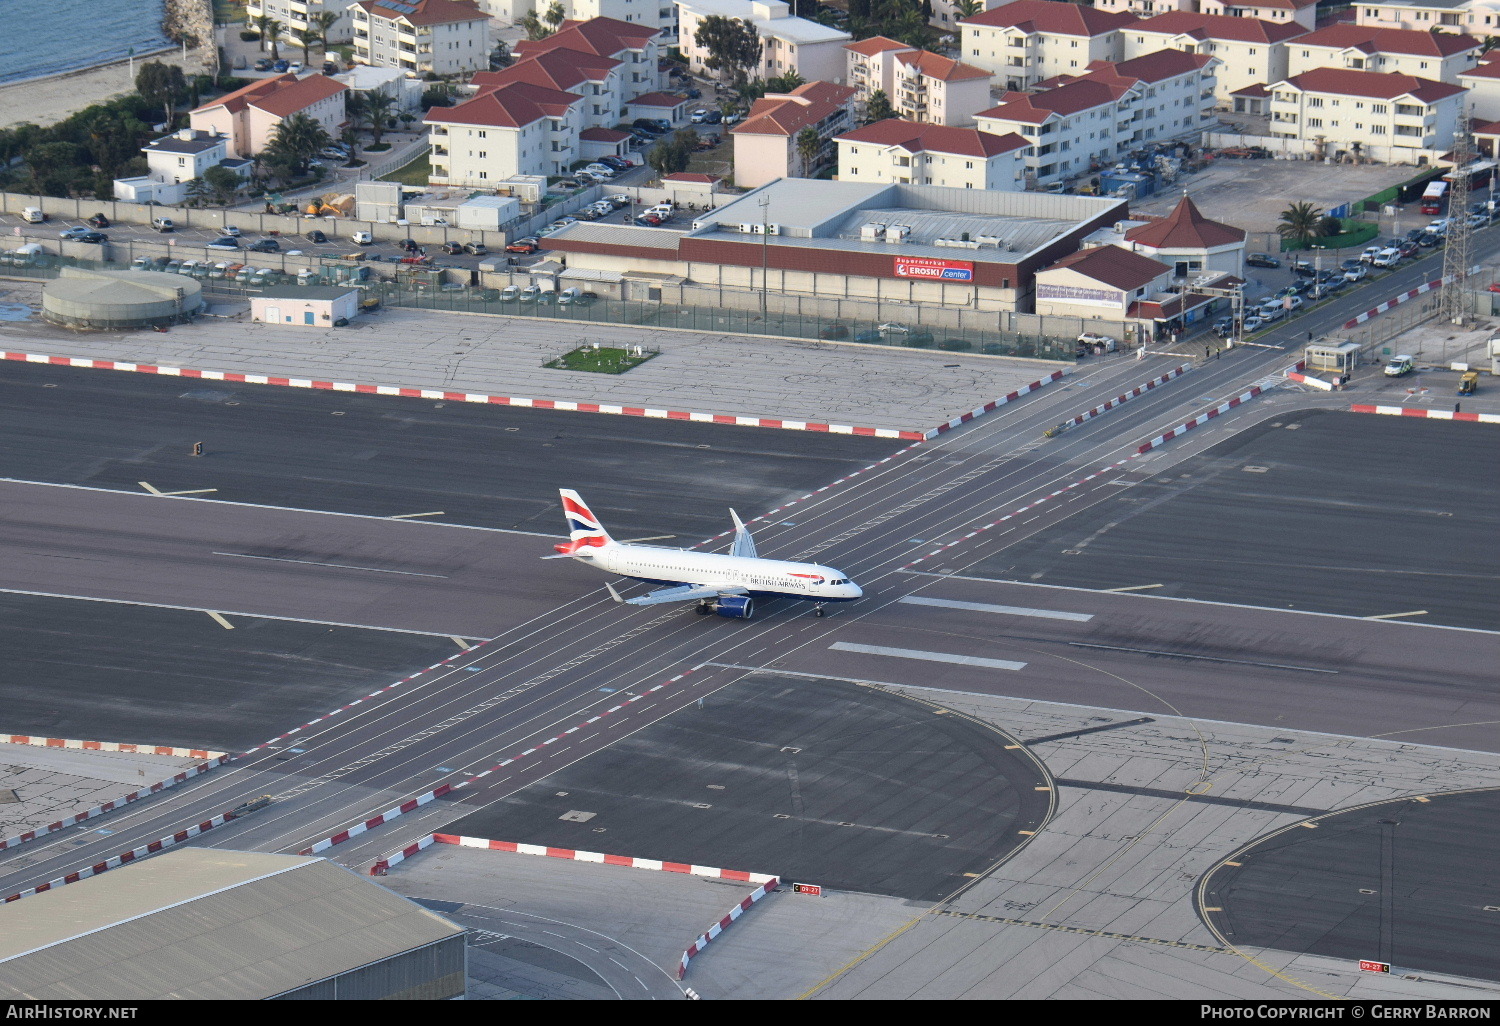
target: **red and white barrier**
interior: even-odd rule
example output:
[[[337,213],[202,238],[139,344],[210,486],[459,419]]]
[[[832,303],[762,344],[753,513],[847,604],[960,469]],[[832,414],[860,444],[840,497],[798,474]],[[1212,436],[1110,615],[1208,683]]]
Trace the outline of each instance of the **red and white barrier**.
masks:
[[[1182,364],[1170,372],[1133,389],[1063,423],[1063,426],[1077,426],[1122,404],[1181,375],[1191,368],[1192,364]]]
[[[932,439],[999,407],[1022,397],[1064,377],[1064,371],[1058,370],[1044,378],[1026,385],[1021,388],[925,432],[910,434],[902,433],[901,438],[914,437],[920,439]]]
[[[214,759],[226,754],[214,751],[150,745],[36,737],[27,735],[0,735],[0,743],[6,743],[64,749],[169,756],[202,759]]]
[[[1312,386],[1327,391],[1333,391],[1335,386],[1330,382],[1301,373],[1289,371],[1284,374],[1287,379],[1295,382]]]
[[[389,868],[411,857],[435,843],[437,834],[428,834],[412,844],[382,857],[369,867],[368,873],[372,876],[385,876]]]
[[[708,878],[732,880],[750,883],[767,883],[777,878],[770,875],[649,859],[576,850],[439,833],[431,835],[424,840],[475,848],[656,871],[686,874]],[[426,846],[419,841],[417,846],[409,846],[399,858],[385,857],[372,866],[370,872],[374,876],[378,867],[393,865]]]
[[[1264,390],[1258,385],[1194,419],[1169,430],[1163,434],[1138,447],[1136,455],[1141,455],[1223,414],[1260,394]]]
[[[0,899],[0,903],[8,903],[67,884],[88,878],[183,842],[223,824],[227,817],[222,814],[214,818],[132,850],[110,858],[103,862]]]
[[[746,897],[725,916],[697,938],[684,952],[679,966],[678,979],[683,979],[691,959],[699,953],[754,904],[779,887],[779,879],[772,878]]]
[[[454,790],[454,786],[444,784],[385,812],[321,840],[298,853],[305,856],[318,853],[410,812],[443,796]]]
[[[1500,414],[1454,412],[1446,410],[1395,406],[1354,404],[1350,408],[1351,412],[1446,420],[1488,423],[1500,423]]]
[[[1359,315],[1343,324],[1343,329],[1349,329],[1369,320],[1373,317],[1449,283],[1459,280],[1462,275],[1449,275],[1437,280],[1430,281],[1397,296]]]

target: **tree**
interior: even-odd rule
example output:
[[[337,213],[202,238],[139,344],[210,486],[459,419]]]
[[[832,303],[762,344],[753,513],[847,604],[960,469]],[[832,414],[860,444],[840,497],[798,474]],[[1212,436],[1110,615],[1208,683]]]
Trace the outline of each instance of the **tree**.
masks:
[[[893,117],[895,112],[886,93],[883,89],[878,89],[872,92],[866,106],[866,112],[865,119],[866,123],[872,123]]]
[[[273,60],[279,59],[278,41],[282,38],[285,25],[277,19],[270,19],[262,31],[263,39],[271,44],[271,55]]]
[[[215,202],[220,205],[227,205],[239,190],[243,180],[233,171],[221,165],[214,165],[204,171],[202,181],[212,192]]]
[[[358,158],[360,140],[359,131],[352,125],[343,130],[340,136],[340,141],[347,147],[349,154],[349,165],[355,163]]]
[[[319,35],[316,29],[310,26],[306,29],[294,31],[293,35],[297,44],[302,49],[304,65],[310,62],[310,51],[319,41]]]
[[[189,206],[200,206],[207,199],[211,192],[209,185],[201,178],[194,178],[187,183],[187,201]]]
[[[550,28],[554,33],[565,19],[565,10],[560,0],[554,0],[542,15],[542,19]]]
[[[1277,232],[1282,238],[1304,246],[1319,235],[1319,224],[1324,212],[1309,202],[1295,202],[1281,214]]]
[[[796,147],[803,164],[803,177],[814,177],[823,147],[823,141],[816,130],[810,126],[801,130],[796,137]]]
[[[266,160],[268,165],[284,161],[294,168],[303,168],[317,153],[331,144],[331,138],[321,123],[304,113],[298,113],[285,118],[275,129]]]
[[[1342,233],[1343,229],[1342,221],[1338,218],[1331,215],[1323,215],[1318,222],[1318,235],[1325,237],[1333,237]]]
[[[499,40],[489,56],[488,60],[491,70],[498,70],[509,66],[513,63],[514,59],[509,46],[504,40]]]
[[[143,100],[154,106],[158,106],[165,112],[170,101],[170,73],[167,65],[159,61],[149,61],[143,63],[137,71],[134,84],[137,92]]]
[[[1478,55],[1482,56],[1491,50],[1500,45],[1500,36],[1487,35],[1482,39]]]
[[[790,70],[782,75],[766,80],[765,87],[765,92],[774,93],[788,93],[805,83],[804,78],[795,70]]]
[[[658,142],[646,155],[647,164],[663,176],[686,170],[693,154],[696,150],[698,139],[696,131],[689,129],[680,129],[672,137]]]
[[[761,63],[762,42],[753,25],[743,19],[731,19],[716,14],[703,19],[695,31],[694,42],[709,53],[704,63],[707,68],[719,73],[722,82],[743,83]]]
[[[257,29],[260,39],[260,50],[264,52],[266,39],[268,34],[268,28],[271,22],[275,20],[272,16],[265,14],[261,14],[252,19]]]
[[[550,30],[542,22],[534,11],[530,11],[520,19],[520,24],[530,41],[538,41],[550,34]]]
[[[328,32],[339,19],[339,13],[334,11],[323,11],[309,17],[309,28],[315,27],[316,34],[326,60],[328,52]]]
[[[371,92],[366,95],[365,106],[365,117],[368,122],[372,137],[372,145],[378,146],[384,133],[391,127],[395,117],[395,100],[388,94],[381,92]]]
[[[984,11],[982,0],[954,0],[954,10],[960,20],[971,18]]]

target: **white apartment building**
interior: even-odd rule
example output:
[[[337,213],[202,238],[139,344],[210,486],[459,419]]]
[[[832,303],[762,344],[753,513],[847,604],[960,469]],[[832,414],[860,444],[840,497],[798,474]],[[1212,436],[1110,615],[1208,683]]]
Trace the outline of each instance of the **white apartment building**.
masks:
[[[546,88],[578,95],[583,100],[579,110],[582,128],[611,128],[621,122],[626,98],[623,94],[624,65],[620,61],[588,52],[559,47],[529,54],[511,66],[498,71],[482,71],[472,76],[469,84],[481,92],[513,82],[526,82]]]
[[[1425,31],[1436,28],[1470,33],[1482,37],[1500,28],[1500,16],[1493,5],[1465,0],[1373,0],[1373,2],[1358,2],[1353,4],[1357,25]]]
[[[1080,74],[1096,60],[1117,61],[1124,57],[1122,31],[1138,21],[1133,15],[1053,0],[1017,0],[959,22],[962,61],[990,72],[1008,89],[1017,90],[1060,74]]]
[[[1184,138],[1195,140],[1204,121],[1212,115],[1218,58],[1173,50],[1166,50],[1120,63],[1099,62],[1089,73],[1036,93],[1007,93],[1001,105],[977,115],[979,130],[998,135],[1017,132],[1033,144],[1032,154],[1026,158],[1028,179],[1037,186],[1062,181],[1107,167],[1123,154],[1149,144]]]
[[[791,16],[789,5],[781,0],[675,0],[678,11],[678,46],[694,72],[707,72],[705,62],[709,53],[694,40],[697,28],[704,19],[714,15],[747,21],[754,27],[763,43],[761,65],[752,77],[772,78],[795,70],[804,81],[840,81],[845,73],[844,45],[852,40],[850,34],[806,19]]]
[[[1387,29],[1347,24],[1336,24],[1300,37],[1288,44],[1288,77],[1322,67],[1381,72],[1393,72],[1457,84],[1460,74],[1474,67],[1481,42],[1468,34]]]
[[[1216,78],[1217,99],[1221,105],[1233,106],[1233,92],[1247,86],[1277,81],[1288,76],[1288,41],[1306,34],[1306,29],[1294,22],[1270,22],[1250,18],[1209,15],[1180,11],[1157,16],[1137,23],[1124,33],[1125,57],[1133,58],[1166,49],[1175,49],[1215,56],[1221,61]]]
[[[918,48],[884,36],[875,36],[860,41],[844,44],[846,71],[843,81],[856,90],[856,105],[861,112],[875,91],[883,91],[889,100],[895,90],[895,55],[918,52]]]
[[[854,88],[827,82],[804,83],[787,94],[768,94],[754,103],[745,121],[730,130],[734,149],[734,175],[736,185],[747,188],[756,188],[781,178],[811,177],[836,154],[832,139],[854,126]],[[818,151],[810,160],[803,155],[800,140],[801,133],[809,128],[817,133],[820,143]]]
[[[906,120],[958,126],[972,124],[976,114],[990,106],[990,72],[884,37],[877,37],[845,45],[847,83],[856,90],[856,106],[862,112],[876,90],[883,91],[898,116]]]
[[[345,0],[247,0],[246,11],[249,21],[247,27],[255,29],[255,18],[265,15],[281,22],[284,27],[281,42],[283,48],[295,42],[294,33],[314,27],[312,19],[324,12],[338,15],[338,20],[332,23],[327,32],[327,39],[330,45],[349,42],[352,37],[352,21]]]
[[[571,93],[522,82],[511,82],[487,90],[453,107],[431,107],[424,121],[429,126],[431,184],[473,188],[494,188],[498,183],[518,175],[555,176],[565,174],[577,158],[583,98]]]
[[[1500,120],[1500,61],[1481,64],[1461,74],[1457,83],[1468,90],[1466,101],[1471,115],[1476,122]]]
[[[1119,13],[1126,13],[1146,18],[1176,10],[1193,11],[1198,10],[1198,0],[1096,0],[1093,6],[1101,10]]]
[[[541,41],[519,41],[513,49],[518,61],[552,50],[566,50],[608,58],[620,62],[619,85],[623,101],[633,96],[662,89],[664,76],[658,68],[661,52],[660,33],[650,26],[629,23],[606,17],[599,17],[582,22],[563,22],[559,30]]]
[[[360,0],[347,8],[351,12],[355,60],[360,63],[398,68],[419,73],[459,74],[488,68],[490,16],[472,4],[457,0]]]
[[[1303,141],[1313,156],[1334,156],[1340,150],[1390,162],[1414,162],[1423,157],[1434,159],[1450,148],[1465,90],[1459,86],[1400,74],[1326,68],[1313,70],[1272,84],[1270,106],[1272,136]]]
[[[997,135],[973,129],[915,123],[892,118],[837,136],[839,181],[927,185],[1006,192],[1022,191],[1030,142],[1017,134]]]
[[[1246,18],[1272,22],[1294,22],[1310,32],[1317,27],[1317,0],[1232,0],[1199,0],[1197,7],[1198,12],[1205,14]]]
[[[179,205],[189,197],[189,183],[202,178],[205,171],[214,166],[223,166],[245,180],[249,177],[252,160],[230,157],[230,138],[225,135],[188,128],[154,140],[142,148],[149,166],[147,175],[114,180],[114,198],[129,202]]]

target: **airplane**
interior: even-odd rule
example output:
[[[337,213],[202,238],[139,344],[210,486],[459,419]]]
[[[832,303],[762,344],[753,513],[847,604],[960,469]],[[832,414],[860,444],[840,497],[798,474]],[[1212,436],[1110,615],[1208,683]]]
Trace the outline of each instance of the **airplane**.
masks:
[[[624,599],[609,582],[605,584],[615,602],[641,606],[696,600],[698,615],[716,614],[728,618],[751,619],[756,597],[790,597],[815,602],[814,615],[825,616],[824,603],[853,601],[862,597],[862,589],[838,569],[817,564],[760,558],[750,533],[732,508],[735,536],[728,555],[617,541],[610,536],[576,491],[560,488],[563,510],[570,529],[570,541],[554,545],[557,554],[544,559],[569,558],[584,561],[606,571],[660,586],[646,595]]]

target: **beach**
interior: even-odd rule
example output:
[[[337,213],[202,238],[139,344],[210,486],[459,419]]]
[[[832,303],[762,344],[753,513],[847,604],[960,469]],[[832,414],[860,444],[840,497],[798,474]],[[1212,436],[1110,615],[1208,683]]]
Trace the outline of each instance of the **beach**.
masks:
[[[44,126],[53,124],[88,106],[131,91],[135,88],[127,60],[49,77],[0,86],[0,128],[26,122]],[[182,66],[185,73],[197,74],[209,71],[204,60],[212,58],[212,46],[189,50],[187,60],[183,61],[181,47],[173,47],[153,55],[137,55],[135,61],[136,71],[145,60],[157,60]]]

